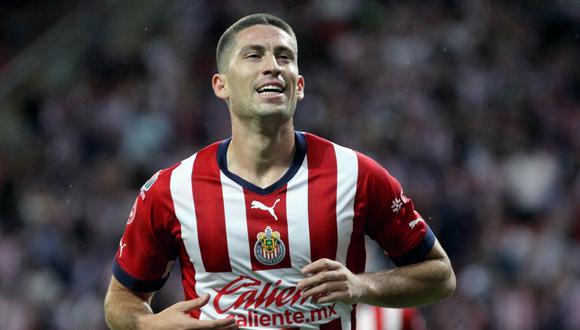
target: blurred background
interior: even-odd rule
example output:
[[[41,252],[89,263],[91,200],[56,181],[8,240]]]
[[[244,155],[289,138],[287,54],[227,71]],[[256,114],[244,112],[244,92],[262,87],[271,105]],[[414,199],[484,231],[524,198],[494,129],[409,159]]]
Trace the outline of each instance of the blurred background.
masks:
[[[398,178],[451,257],[459,281],[455,295],[445,302],[420,309],[430,329],[580,329],[580,1],[571,0],[537,1],[361,1],[238,1],[208,0],[140,1],[4,0],[0,2],[0,327],[4,329],[105,329],[102,302],[111,272],[111,265],[133,201],[143,183],[158,170],[185,158],[205,145],[230,136],[227,108],[211,91],[210,78],[215,69],[214,50],[220,35],[232,22],[249,13],[268,12],[282,17],[294,27],[299,41],[299,66],[306,80],[306,97],[297,107],[296,126],[372,156]],[[157,310],[184,297],[176,270],[154,303]]]

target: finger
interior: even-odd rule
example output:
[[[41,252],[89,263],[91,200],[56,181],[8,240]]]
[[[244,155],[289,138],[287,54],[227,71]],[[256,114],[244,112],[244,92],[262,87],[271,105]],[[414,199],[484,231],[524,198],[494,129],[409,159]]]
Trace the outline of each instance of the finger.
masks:
[[[321,272],[314,275],[306,278],[302,280],[297,284],[297,288],[301,290],[307,289],[322,283],[336,281],[347,281],[347,276],[344,272],[338,271],[327,271],[325,272]]]
[[[348,294],[347,296],[346,292],[335,291],[328,294],[324,296],[319,297],[316,301],[316,303],[323,304],[321,303],[338,302],[346,302],[347,300]]]
[[[201,297],[194,299],[185,301],[178,303],[176,307],[180,311],[188,313],[190,311],[194,309],[198,309],[206,305],[209,300],[209,294],[206,294]]]
[[[301,269],[302,274],[312,274],[317,273],[324,270],[335,270],[340,268],[343,266],[340,263],[329,259],[324,258],[316,261],[305,266]]]
[[[301,296],[305,298],[312,297],[320,296],[324,296],[328,295],[333,292],[341,291],[343,292],[348,290],[348,285],[344,282],[337,281],[335,282],[328,282],[312,287],[307,290],[302,292]]]

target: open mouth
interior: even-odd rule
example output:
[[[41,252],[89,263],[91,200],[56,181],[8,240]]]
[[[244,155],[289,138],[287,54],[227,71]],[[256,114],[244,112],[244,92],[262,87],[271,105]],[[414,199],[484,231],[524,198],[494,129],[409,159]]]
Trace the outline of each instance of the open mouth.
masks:
[[[274,96],[283,94],[285,90],[283,87],[275,85],[264,85],[256,90],[260,95],[269,96]]]

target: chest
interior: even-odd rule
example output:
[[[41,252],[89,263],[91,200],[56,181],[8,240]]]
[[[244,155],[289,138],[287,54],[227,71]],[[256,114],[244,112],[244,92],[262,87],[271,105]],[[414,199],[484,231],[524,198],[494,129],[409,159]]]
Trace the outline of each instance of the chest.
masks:
[[[203,190],[196,190],[195,180],[193,187],[193,203],[189,206],[190,219],[181,219],[184,244],[188,251],[195,251],[192,260],[195,267],[210,272],[231,272],[243,274],[266,270],[290,268],[298,270],[314,260],[327,258],[346,262],[346,255],[353,231],[355,189],[338,189],[336,184],[322,173],[314,177],[299,171],[287,184],[274,192],[266,195],[256,193],[239,185],[223,175],[212,184],[206,183]]]

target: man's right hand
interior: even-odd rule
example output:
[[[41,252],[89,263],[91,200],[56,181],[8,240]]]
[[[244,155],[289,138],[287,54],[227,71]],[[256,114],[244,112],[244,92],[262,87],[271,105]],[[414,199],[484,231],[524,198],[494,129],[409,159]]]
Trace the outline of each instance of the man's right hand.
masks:
[[[171,306],[156,314],[141,316],[139,320],[140,329],[162,330],[187,329],[225,329],[229,330],[238,329],[235,318],[228,318],[216,320],[199,320],[194,318],[189,315],[190,311],[203,307],[209,300],[209,295],[207,294],[200,298],[179,302]]]

